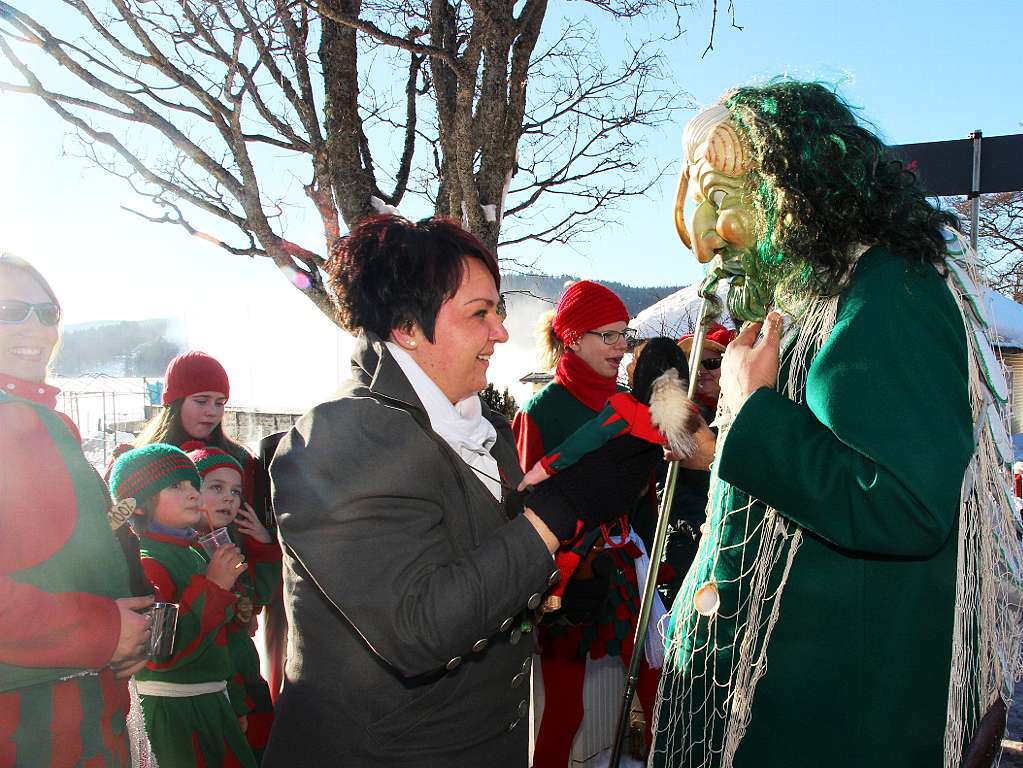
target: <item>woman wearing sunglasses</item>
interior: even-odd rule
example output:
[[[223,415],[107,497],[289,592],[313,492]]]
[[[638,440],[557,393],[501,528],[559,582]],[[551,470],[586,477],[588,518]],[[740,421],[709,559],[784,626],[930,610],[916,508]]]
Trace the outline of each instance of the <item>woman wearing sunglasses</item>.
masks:
[[[696,394],[696,399],[705,420],[709,423],[713,420],[720,394],[721,360],[727,346],[735,337],[736,331],[715,323],[708,331],[705,337],[699,370]],[[688,334],[680,339],[679,344],[688,359],[693,341],[693,334]]]
[[[108,520],[109,497],[104,483],[84,458],[77,430],[67,417],[54,410],[58,390],[45,382],[47,367],[59,337],[60,304],[46,281],[27,261],[0,254],[0,529],[5,533],[0,539],[0,766],[130,766],[125,720],[129,705],[127,678],[145,664],[149,637],[149,618],[140,612],[152,603],[152,596],[131,597],[143,588],[137,552],[129,559],[115,520]]]
[[[671,508],[664,560],[671,567],[670,576],[661,582],[660,591],[666,605],[672,604],[683,579],[695,557],[701,537],[701,526],[705,520],[710,480],[709,462],[702,466],[682,465],[679,470]],[[737,332],[715,322],[705,336],[698,373],[695,401],[705,422],[712,425],[720,395],[720,384],[722,357],[728,344],[735,338]],[[694,335],[688,334],[679,339],[679,346],[689,359]],[[717,435],[717,427],[712,427],[713,434]]]

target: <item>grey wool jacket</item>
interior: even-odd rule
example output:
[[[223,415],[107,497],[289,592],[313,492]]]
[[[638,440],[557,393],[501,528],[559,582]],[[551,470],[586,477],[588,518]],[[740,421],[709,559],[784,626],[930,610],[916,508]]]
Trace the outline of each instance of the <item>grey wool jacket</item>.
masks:
[[[431,430],[428,417],[410,384],[379,338],[363,333],[352,359],[354,377],[334,398],[308,411],[283,439],[272,464],[273,501],[283,548],[285,603],[290,626],[286,676],[263,766],[269,768],[304,766],[380,766],[526,768],[531,636],[520,632],[528,607],[535,607],[557,576],[552,558],[536,531],[512,504],[498,503],[469,467]],[[484,407],[484,415],[496,426],[498,439],[492,450],[506,483],[514,487],[522,477],[508,423]]]

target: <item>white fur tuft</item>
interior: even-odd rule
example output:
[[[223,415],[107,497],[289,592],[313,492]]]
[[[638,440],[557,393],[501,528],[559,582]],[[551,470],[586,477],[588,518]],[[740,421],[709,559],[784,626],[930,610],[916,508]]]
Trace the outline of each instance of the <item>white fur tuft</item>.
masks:
[[[693,403],[687,395],[685,383],[681,380],[676,370],[672,367],[656,378],[651,386],[650,411],[652,422],[666,437],[673,452],[680,457],[687,458],[695,454],[698,445],[693,434],[699,429],[700,420]]]

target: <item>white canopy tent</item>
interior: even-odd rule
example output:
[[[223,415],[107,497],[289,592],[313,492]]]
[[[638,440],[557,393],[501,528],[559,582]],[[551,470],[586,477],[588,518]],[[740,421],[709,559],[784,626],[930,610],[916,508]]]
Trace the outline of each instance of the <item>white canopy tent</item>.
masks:
[[[677,338],[692,333],[697,321],[701,300],[697,294],[699,284],[693,284],[673,293],[638,313],[629,325],[636,330],[640,338],[651,338],[659,336],[667,336]],[[733,328],[734,324],[727,312],[727,309],[723,309],[722,314],[718,322]],[[724,302],[727,293],[727,284],[723,282],[719,284],[718,295],[724,308]]]
[[[675,292],[639,312],[629,325],[637,331],[640,338],[649,338],[661,335],[679,337],[692,332],[697,320],[701,299],[697,296],[698,284],[693,284]],[[984,301],[989,321],[994,331],[996,346],[1023,350],[1023,307],[1004,295],[989,289],[985,291]],[[718,321],[729,327],[736,326],[725,308]],[[727,292],[727,284],[723,282],[719,284],[718,294],[723,306]]]

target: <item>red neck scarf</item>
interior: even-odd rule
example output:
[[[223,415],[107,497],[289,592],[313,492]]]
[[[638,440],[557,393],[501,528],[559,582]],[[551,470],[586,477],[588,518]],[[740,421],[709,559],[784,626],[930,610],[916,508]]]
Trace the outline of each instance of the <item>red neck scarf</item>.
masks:
[[[604,407],[608,398],[617,391],[617,377],[601,377],[592,367],[570,349],[566,349],[558,363],[554,378],[555,383],[562,385],[578,400],[593,411],[598,412]]]
[[[718,398],[698,393],[697,392],[694,399],[699,403],[703,405],[712,412],[716,412],[718,402]]]

